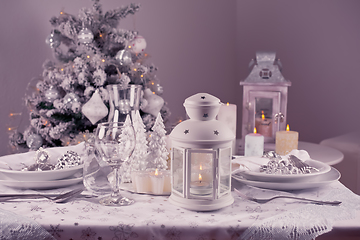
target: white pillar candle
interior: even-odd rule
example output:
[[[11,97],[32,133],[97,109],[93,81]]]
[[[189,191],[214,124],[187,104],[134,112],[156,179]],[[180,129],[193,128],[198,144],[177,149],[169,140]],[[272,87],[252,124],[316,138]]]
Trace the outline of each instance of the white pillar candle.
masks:
[[[247,134],[245,137],[245,150],[244,155],[247,156],[262,156],[264,151],[264,136],[263,136],[260,134],[256,133],[256,127],[254,130],[254,133]]]
[[[227,103],[227,104],[222,103],[219,112],[217,116],[217,120],[225,123],[231,130],[234,134],[236,136],[237,116],[237,107],[235,104],[231,104]],[[232,148],[232,154],[236,154],[236,137],[233,141]]]
[[[285,131],[280,131],[276,132],[275,148],[275,152],[280,155],[285,155],[289,153],[291,151],[295,149],[298,149],[298,139],[299,133],[295,131],[290,131],[289,129],[289,125],[287,125],[287,130]]]

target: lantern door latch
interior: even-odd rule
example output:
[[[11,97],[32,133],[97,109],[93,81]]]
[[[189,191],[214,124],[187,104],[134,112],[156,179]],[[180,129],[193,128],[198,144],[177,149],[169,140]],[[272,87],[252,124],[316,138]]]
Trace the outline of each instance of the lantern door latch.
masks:
[[[284,122],[284,118],[285,118],[284,114],[280,112],[281,113],[277,113],[274,115],[274,119],[275,123]]]

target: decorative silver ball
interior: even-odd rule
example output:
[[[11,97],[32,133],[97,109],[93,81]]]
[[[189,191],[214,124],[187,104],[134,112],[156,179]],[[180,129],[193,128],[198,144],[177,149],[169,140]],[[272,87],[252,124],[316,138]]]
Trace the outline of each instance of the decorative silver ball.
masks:
[[[131,64],[132,63],[132,59],[131,54],[130,52],[124,49],[119,51],[118,51],[116,55],[115,54],[115,58],[119,63],[120,65],[127,66]]]
[[[44,96],[45,96],[45,100],[49,102],[52,102],[57,99],[60,98],[60,94],[59,90],[54,87],[50,87],[49,89],[45,91]]]
[[[92,42],[94,38],[94,36],[92,32],[87,28],[83,28],[82,31],[81,29],[78,35],[78,41],[83,44],[88,44]]]
[[[41,136],[37,134],[33,134],[31,135],[27,138],[26,143],[29,148],[29,149],[33,150],[37,150],[38,149],[42,146],[43,142],[43,140]]]
[[[45,42],[51,47],[49,48],[55,48],[59,47],[60,43],[61,43],[58,34],[52,33],[46,38]]]
[[[65,104],[67,108],[71,108],[73,103],[78,102],[79,102],[79,96],[74,93],[68,93],[64,96],[63,101],[64,105]]]
[[[129,100],[125,99],[121,99],[123,100],[119,100],[119,109],[121,114],[126,114],[130,112],[131,108]]]

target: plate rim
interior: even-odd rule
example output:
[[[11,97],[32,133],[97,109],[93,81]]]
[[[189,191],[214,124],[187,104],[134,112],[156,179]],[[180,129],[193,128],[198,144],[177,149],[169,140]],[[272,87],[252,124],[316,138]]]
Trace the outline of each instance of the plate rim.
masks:
[[[330,171],[325,173],[326,174],[331,174],[329,173],[334,172],[336,173],[336,177],[330,180],[315,180],[304,182],[300,182],[296,183],[292,182],[272,182],[262,181],[248,180],[243,176],[236,176],[232,175],[232,179],[233,178],[237,181],[250,186],[262,188],[276,190],[298,190],[314,188],[329,184],[333,182],[337,181],[341,178],[341,174],[336,168],[332,167]],[[275,186],[276,187],[271,187],[271,185]],[[264,186],[259,186],[261,185],[266,185]]]

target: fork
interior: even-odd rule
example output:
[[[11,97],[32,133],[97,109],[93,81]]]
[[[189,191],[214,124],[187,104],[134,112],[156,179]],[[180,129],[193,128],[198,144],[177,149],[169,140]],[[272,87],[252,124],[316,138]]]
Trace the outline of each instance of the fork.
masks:
[[[242,198],[252,201],[262,204],[262,203],[266,203],[275,199],[280,198],[285,198],[294,199],[298,200],[305,201],[321,205],[331,205],[335,206],[341,204],[341,202],[339,201],[324,201],[312,199],[298,197],[282,195],[275,196],[270,198],[266,198],[260,199],[247,196],[242,193],[236,189],[234,187],[234,191]]]
[[[50,200],[56,203],[63,203],[72,198],[79,195],[82,191],[83,193],[84,188],[78,188],[59,195],[58,194],[54,196],[55,195],[49,194],[20,194],[14,193],[16,194],[0,194],[0,201],[3,201],[15,199],[30,199],[45,198]]]
[[[306,170],[312,170],[319,171],[319,170],[313,167],[312,167],[306,163],[304,162],[294,155],[289,155],[289,161],[303,173],[307,173]]]

